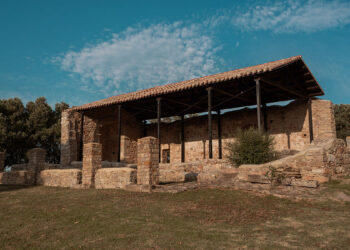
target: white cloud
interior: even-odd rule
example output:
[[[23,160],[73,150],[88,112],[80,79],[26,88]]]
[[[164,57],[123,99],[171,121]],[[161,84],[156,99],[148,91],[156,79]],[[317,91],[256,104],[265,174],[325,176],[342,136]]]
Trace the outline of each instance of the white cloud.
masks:
[[[272,30],[276,32],[313,32],[344,25],[350,23],[350,2],[330,1],[316,1],[312,0],[306,1],[299,1],[294,1],[278,2],[273,4],[259,5],[252,8],[242,13],[237,12],[233,14],[232,23],[235,26],[243,30]]]
[[[205,75],[212,73],[216,70],[215,58],[215,53],[218,48],[215,48],[211,37],[202,34],[202,29],[197,25],[191,25],[187,26],[179,22],[172,24],[157,24],[143,29],[137,28],[129,28],[124,32],[120,34],[114,34],[111,39],[86,47],[79,51],[71,51],[60,57],[58,61],[63,69],[81,77],[83,84],[82,89],[87,90],[96,89],[96,87],[107,96],[149,87],[161,84],[183,80]]]

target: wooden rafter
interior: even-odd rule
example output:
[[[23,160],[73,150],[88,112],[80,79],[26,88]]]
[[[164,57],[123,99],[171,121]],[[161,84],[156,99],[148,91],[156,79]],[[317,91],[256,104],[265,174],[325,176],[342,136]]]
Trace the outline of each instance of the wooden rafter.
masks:
[[[306,98],[307,96],[307,95],[297,90],[282,85],[266,79],[267,78],[261,78],[261,81],[275,87],[280,89],[284,91],[297,96],[302,98]]]

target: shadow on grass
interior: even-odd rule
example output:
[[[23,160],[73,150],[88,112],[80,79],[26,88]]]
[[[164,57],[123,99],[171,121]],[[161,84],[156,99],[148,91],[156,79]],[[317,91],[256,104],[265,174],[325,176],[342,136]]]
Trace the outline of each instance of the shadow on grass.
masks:
[[[0,184],[0,192],[4,192],[13,191],[17,190],[22,189],[32,188],[34,186],[26,185],[4,185]]]

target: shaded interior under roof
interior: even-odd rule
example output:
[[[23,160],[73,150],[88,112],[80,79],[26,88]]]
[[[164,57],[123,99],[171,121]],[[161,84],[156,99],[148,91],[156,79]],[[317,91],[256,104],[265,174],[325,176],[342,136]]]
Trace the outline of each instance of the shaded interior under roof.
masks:
[[[157,118],[157,104],[156,97],[162,97],[161,116],[165,117],[206,112],[208,108],[208,99],[207,88],[211,86],[213,95],[212,103],[213,111],[224,109],[256,105],[255,79],[259,78],[261,83],[261,95],[263,103],[269,103],[324,95],[324,92],[304,62],[301,56],[297,56],[276,61],[208,76],[203,77],[181,82],[168,84],[152,88],[129,93],[115,96],[73,108],[71,109],[77,111],[92,112],[101,117],[107,117],[114,114],[118,104],[123,106],[121,107],[142,120]]]

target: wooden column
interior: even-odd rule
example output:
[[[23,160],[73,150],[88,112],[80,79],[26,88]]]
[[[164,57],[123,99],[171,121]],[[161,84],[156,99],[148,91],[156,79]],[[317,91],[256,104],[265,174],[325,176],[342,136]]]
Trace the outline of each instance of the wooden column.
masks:
[[[264,130],[266,133],[268,129],[267,116],[267,107],[265,102],[264,101],[262,105],[263,109],[263,120],[264,126]]]
[[[217,123],[218,135],[218,139],[219,159],[222,159],[222,144],[221,127],[221,112],[219,109],[217,112]]]
[[[118,107],[117,122],[117,162],[120,162],[121,156],[120,157],[121,147],[120,149],[121,145],[121,105],[116,106]]]
[[[84,127],[84,113],[83,111],[81,116],[80,133],[80,138],[79,153],[79,161],[82,161],[83,157],[83,143]]]
[[[208,93],[208,132],[209,150],[209,159],[213,158],[212,157],[212,88],[210,87],[207,89]]]
[[[185,162],[185,145],[184,130],[184,115],[181,115],[181,131],[180,135],[181,143],[181,162]]]
[[[313,129],[312,113],[312,100],[310,97],[308,100],[308,108],[309,124],[309,129],[310,139],[310,143],[314,140]]]
[[[155,100],[157,100],[157,135],[158,141],[159,157],[159,162],[161,162],[161,98],[159,97]]]
[[[257,79],[254,79],[256,83],[256,93],[257,109],[257,118],[258,130],[261,134],[262,130],[261,119],[261,93],[260,78],[255,78]]]

